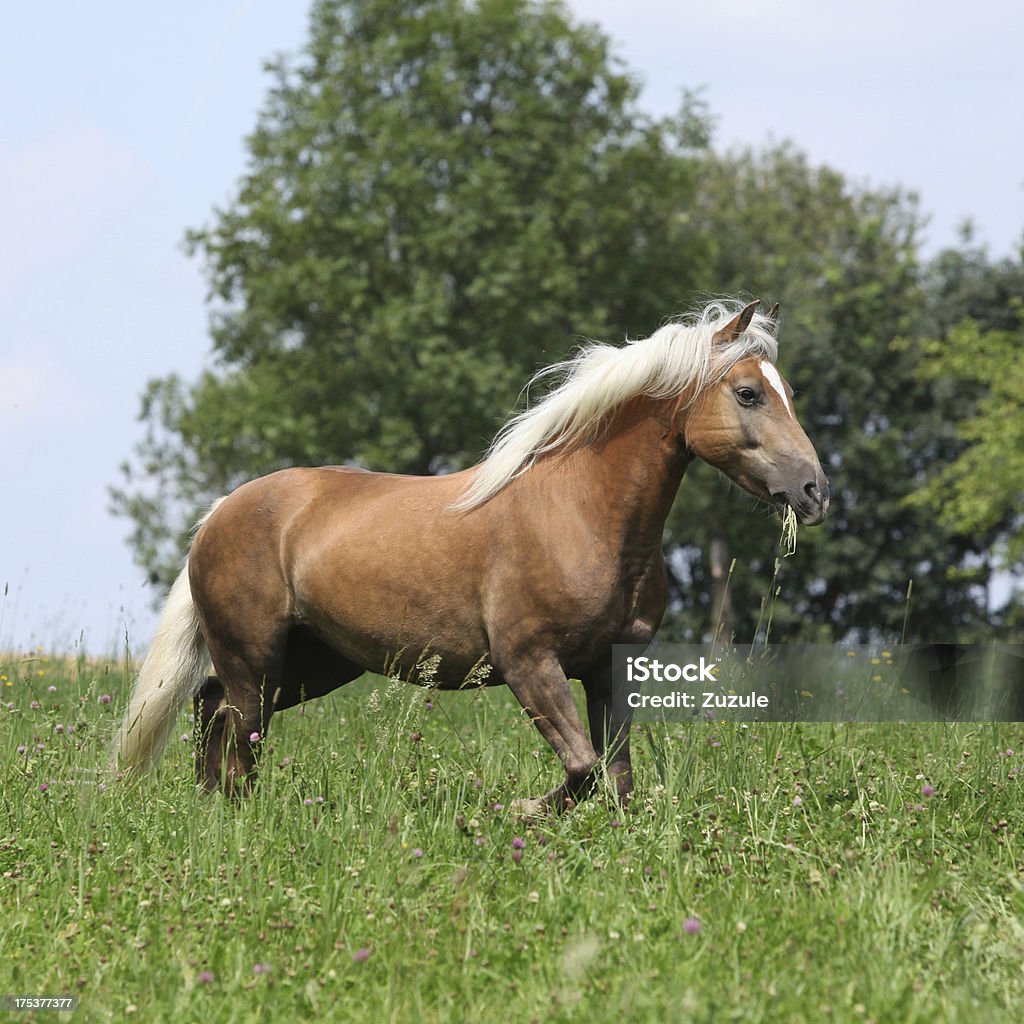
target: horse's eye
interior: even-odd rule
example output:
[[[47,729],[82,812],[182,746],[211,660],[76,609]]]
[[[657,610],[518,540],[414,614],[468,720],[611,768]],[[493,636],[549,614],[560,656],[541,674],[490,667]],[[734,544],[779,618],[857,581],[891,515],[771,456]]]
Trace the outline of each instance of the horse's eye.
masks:
[[[740,403],[746,406],[750,406],[756,403],[758,399],[758,395],[756,391],[748,387],[739,387],[735,393]]]

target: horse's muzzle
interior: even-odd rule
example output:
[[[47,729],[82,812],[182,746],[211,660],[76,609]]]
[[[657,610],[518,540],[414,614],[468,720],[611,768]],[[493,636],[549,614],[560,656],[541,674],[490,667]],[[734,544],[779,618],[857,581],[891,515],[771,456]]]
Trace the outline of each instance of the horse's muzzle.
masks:
[[[784,513],[787,506],[792,507],[801,525],[811,526],[821,524],[827,516],[830,499],[829,485],[826,479],[823,477],[806,483],[799,494],[790,492],[777,492],[772,495],[772,500],[779,510]]]

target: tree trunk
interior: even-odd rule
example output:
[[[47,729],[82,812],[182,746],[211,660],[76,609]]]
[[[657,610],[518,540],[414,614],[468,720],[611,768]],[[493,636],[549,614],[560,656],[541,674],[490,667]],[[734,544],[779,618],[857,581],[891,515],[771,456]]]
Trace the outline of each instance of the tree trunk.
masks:
[[[731,640],[735,630],[735,617],[728,588],[732,568],[727,537],[721,534],[717,534],[711,539],[709,553],[712,596],[711,617],[712,637]]]

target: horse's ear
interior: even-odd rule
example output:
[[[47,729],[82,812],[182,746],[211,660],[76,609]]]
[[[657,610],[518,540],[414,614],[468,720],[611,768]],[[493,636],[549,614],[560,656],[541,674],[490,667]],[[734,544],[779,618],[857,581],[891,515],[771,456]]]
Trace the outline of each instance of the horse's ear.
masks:
[[[712,344],[717,345],[734,341],[744,333],[749,325],[754,314],[760,304],[760,300],[755,300],[746,306],[727,324],[713,335]]]
[[[771,308],[768,314],[768,319],[774,322],[777,330],[780,306],[777,301]]]

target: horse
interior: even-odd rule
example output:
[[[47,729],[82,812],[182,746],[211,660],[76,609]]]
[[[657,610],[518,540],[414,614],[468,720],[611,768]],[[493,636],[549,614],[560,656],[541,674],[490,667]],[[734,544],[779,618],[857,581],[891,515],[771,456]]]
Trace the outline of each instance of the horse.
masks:
[[[564,811],[596,789],[603,768],[618,799],[627,803],[633,788],[628,719],[612,699],[611,645],[650,643],[667,607],[668,589],[662,542],[664,524],[687,467],[699,457],[744,489],[805,525],[819,524],[828,513],[828,484],[813,446],[795,416],[791,389],[776,368],[778,307],[763,315],[755,302],[716,301],[622,346],[590,343],[552,370],[561,381],[506,424],[479,465],[459,472],[423,477],[374,472],[350,467],[288,468],[246,483],[216,502],[197,526],[185,564],[171,589],[115,741],[114,762],[123,772],[143,774],[156,763],[184,705],[193,698],[196,724],[195,770],[198,785],[236,797],[250,789],[273,713],[330,692],[368,671],[414,675],[427,651],[434,668],[429,685],[454,690],[486,671],[485,685],[507,685],[562,763],[565,781],[541,797],[519,799],[513,806],[526,820]],[[569,683],[582,681],[589,728],[585,729]]]

